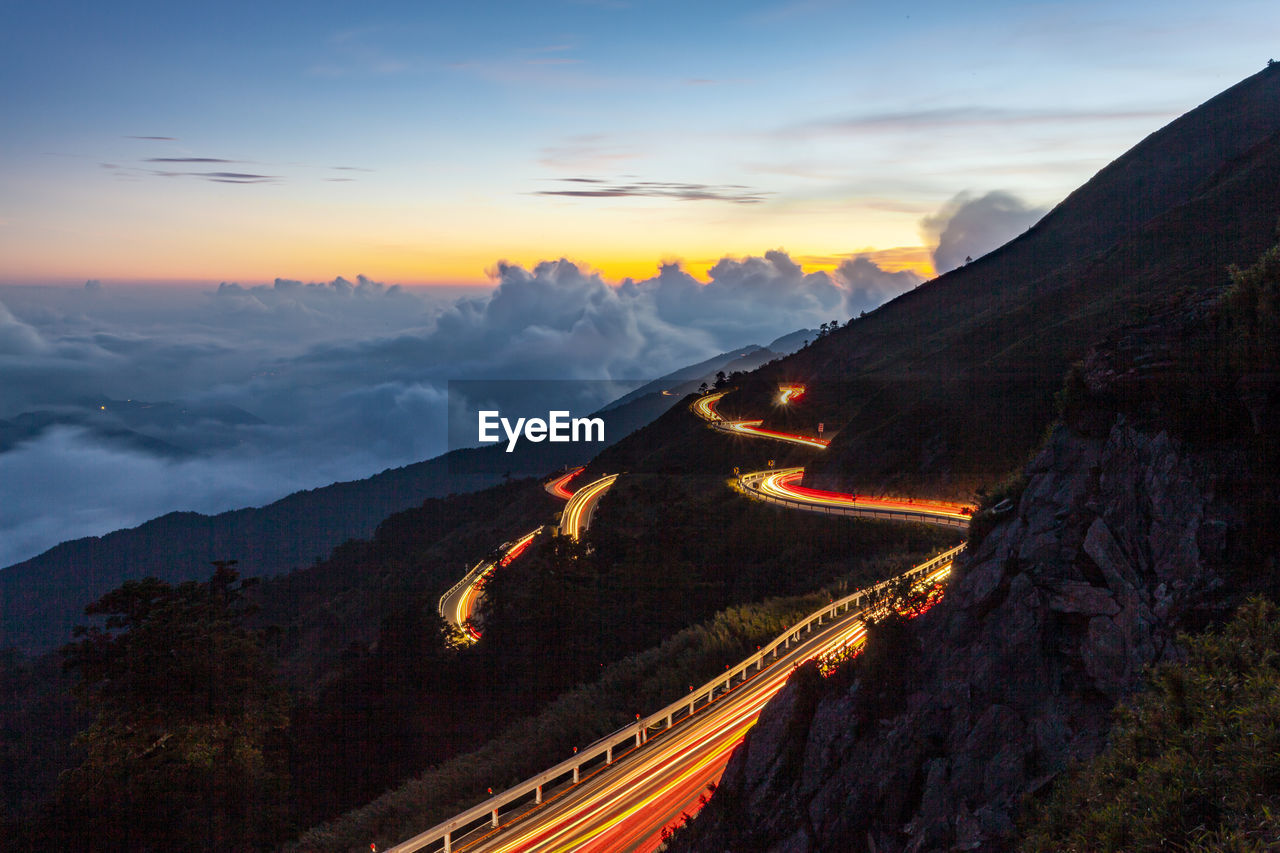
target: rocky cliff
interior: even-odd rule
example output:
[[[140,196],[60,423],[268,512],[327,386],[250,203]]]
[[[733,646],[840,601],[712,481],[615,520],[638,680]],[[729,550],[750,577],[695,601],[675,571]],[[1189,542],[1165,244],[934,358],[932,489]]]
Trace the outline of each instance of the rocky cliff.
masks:
[[[1025,490],[962,559],[943,604],[913,622],[899,651],[898,694],[892,702],[866,700],[884,689],[867,665],[853,677],[824,679],[804,670],[771,704],[729,764],[719,789],[700,818],[673,839],[672,850],[883,851],[1002,850],[1014,846],[1015,820],[1026,798],[1042,790],[1073,759],[1091,758],[1105,746],[1113,705],[1141,686],[1146,666],[1178,655],[1177,634],[1215,619],[1259,578],[1275,578],[1274,556],[1261,564],[1254,521],[1275,483],[1257,434],[1256,399],[1276,399],[1275,390],[1202,370],[1206,347],[1187,344],[1188,331],[1208,329],[1201,306],[1120,335],[1092,354],[1074,380],[1087,404],[1076,404],[1026,469]],[[1177,400],[1188,385],[1204,385],[1220,424],[1200,432],[1162,412],[1157,400]]]

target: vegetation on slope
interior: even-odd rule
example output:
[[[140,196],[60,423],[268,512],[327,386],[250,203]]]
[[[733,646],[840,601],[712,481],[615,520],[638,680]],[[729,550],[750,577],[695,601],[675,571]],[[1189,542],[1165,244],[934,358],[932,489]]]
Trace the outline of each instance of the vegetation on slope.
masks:
[[[1162,665],[1152,672],[1151,689],[1120,709],[1108,751],[1071,771],[1056,783],[1047,802],[1034,808],[1025,825],[1022,849],[1036,853],[1180,851],[1232,851],[1239,853],[1276,849],[1280,842],[1280,609],[1263,599],[1251,599],[1221,633],[1184,638],[1187,661]]]
[[[76,691],[83,707],[94,715],[91,724],[77,739],[85,754],[79,766],[62,774],[52,803],[28,840],[57,849],[124,851],[152,849],[264,849],[288,827],[287,696],[274,680],[260,633],[245,627],[247,583],[224,563],[208,582],[172,585],[154,578],[128,582],[88,607],[87,614],[105,617],[103,624],[77,630],[77,640],[63,648],[64,666],[81,676]]]
[[[566,692],[537,714],[519,720],[481,748],[433,767],[419,777],[335,821],[307,831],[298,845],[305,850],[342,851],[376,841],[380,846],[394,844],[484,800],[490,787],[497,791],[529,777],[570,755],[574,747],[588,744],[634,719],[634,714],[658,708],[724,670],[725,663],[741,659],[829,598],[825,592],[727,609],[706,622],[683,630],[655,647],[605,667],[594,681]]]
[[[903,562],[953,543],[955,533],[934,527],[830,517],[784,509],[737,497],[722,479],[631,474],[618,480],[597,509],[597,519],[582,547],[564,540],[547,541],[496,575],[487,588],[482,655],[492,655],[485,669],[498,673],[496,684],[517,684],[549,696],[590,676],[603,664],[648,647],[726,607],[778,596],[802,594],[831,583],[843,590],[883,579],[884,558],[899,554]],[[518,702],[514,690],[493,690],[501,702]]]

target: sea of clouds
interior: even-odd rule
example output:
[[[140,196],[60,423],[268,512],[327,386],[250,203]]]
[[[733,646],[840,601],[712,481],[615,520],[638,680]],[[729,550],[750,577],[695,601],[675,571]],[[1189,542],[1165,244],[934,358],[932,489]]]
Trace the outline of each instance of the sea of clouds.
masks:
[[[25,559],[66,539],[109,532],[175,510],[211,512],[266,503],[299,489],[358,478],[444,452],[447,382],[458,379],[648,379],[723,352],[870,310],[921,282],[913,272],[887,272],[865,257],[849,258],[835,272],[807,272],[781,250],[754,257],[720,260],[703,284],[672,263],[649,279],[611,284],[589,269],[563,259],[525,267],[500,262],[489,289],[406,289],[364,279],[309,283],[278,279],[269,286],[222,285],[215,289],[110,286],[0,287],[0,567]],[[931,224],[941,246],[949,246],[946,220],[962,221],[971,232],[982,228],[965,212],[981,201],[1007,219],[1010,204],[984,198],[959,200]],[[990,245],[964,244],[975,257],[1031,224],[1020,219]],[[153,421],[139,405],[177,402]]]

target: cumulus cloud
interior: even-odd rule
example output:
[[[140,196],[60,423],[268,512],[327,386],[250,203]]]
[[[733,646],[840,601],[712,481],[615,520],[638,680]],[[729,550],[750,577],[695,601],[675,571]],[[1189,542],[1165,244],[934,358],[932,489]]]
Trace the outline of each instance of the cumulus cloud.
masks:
[[[362,276],[315,283],[284,279],[256,287],[227,282],[212,290],[137,288],[4,288],[0,318],[0,427],[10,439],[0,457],[0,567],[69,538],[101,534],[180,508],[211,512],[264,503],[296,490],[354,478],[437,455],[446,449],[447,391],[450,380],[485,379],[612,380],[589,384],[598,398],[575,403],[587,409],[606,403],[623,380],[646,380],[718,353],[866,311],[920,281],[912,272],[888,273],[867,257],[848,258],[832,273],[807,271],[782,250],[756,257],[724,258],[703,284],[673,262],[648,279],[609,283],[591,269],[561,258],[528,267],[501,262],[492,270],[493,286],[448,293],[388,286]]]
[[[935,270],[942,273],[963,265],[967,258],[977,258],[1008,242],[1031,226],[1046,213],[1046,209],[1031,207],[1014,195],[1001,191],[991,191],[979,198],[965,192],[953,197],[938,213],[921,219],[921,229],[926,240],[936,246],[933,255]]]

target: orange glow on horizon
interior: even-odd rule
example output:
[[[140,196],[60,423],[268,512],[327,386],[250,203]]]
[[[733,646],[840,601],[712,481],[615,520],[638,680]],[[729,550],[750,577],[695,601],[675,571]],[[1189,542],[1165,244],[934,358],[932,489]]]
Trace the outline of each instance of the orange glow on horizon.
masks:
[[[164,251],[126,256],[111,255],[91,264],[70,257],[39,266],[19,264],[0,272],[0,284],[26,284],[46,286],[79,286],[89,279],[98,279],[106,286],[216,287],[220,282],[235,282],[244,286],[269,285],[277,278],[310,282],[329,282],[340,276],[354,281],[358,274],[383,284],[410,287],[466,286],[491,287],[496,283],[492,272],[500,260],[529,269],[542,262],[558,260],[562,255],[547,252],[510,252],[476,247],[434,252],[397,247],[352,252],[333,246],[292,246],[273,253],[262,247],[243,250],[231,256],[203,251]],[[594,272],[609,284],[617,285],[628,279],[640,281],[656,277],[664,264],[674,263],[701,283],[710,282],[709,270],[724,257],[739,258],[764,255],[765,248],[752,252],[697,253],[687,256],[630,253],[594,256],[591,252],[565,253],[563,257],[585,271]],[[889,273],[909,269],[927,279],[935,276],[928,247],[900,247],[860,252]],[[840,264],[854,255],[792,253],[790,257],[808,272],[835,272]]]

